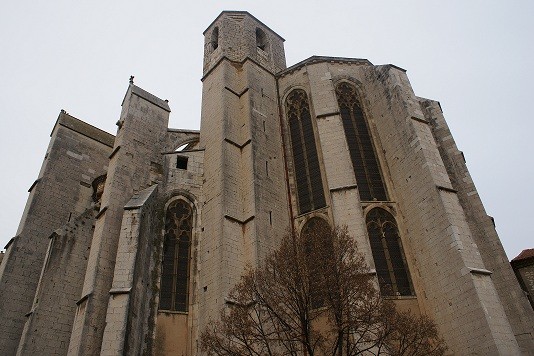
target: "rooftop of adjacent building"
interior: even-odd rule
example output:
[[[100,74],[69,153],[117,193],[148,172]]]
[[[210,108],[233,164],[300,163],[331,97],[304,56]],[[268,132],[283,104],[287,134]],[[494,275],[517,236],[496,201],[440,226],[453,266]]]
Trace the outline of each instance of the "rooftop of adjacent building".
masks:
[[[526,249],[522,251],[519,255],[514,258],[513,258],[511,262],[523,261],[529,259],[534,258],[534,248],[529,248],[531,249]]]

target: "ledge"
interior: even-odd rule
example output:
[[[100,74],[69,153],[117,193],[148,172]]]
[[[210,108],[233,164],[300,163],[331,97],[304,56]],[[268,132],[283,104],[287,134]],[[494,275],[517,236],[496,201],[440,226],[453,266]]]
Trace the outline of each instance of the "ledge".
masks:
[[[154,184],[134,194],[124,207],[124,210],[133,210],[141,208],[152,195],[156,188],[157,188],[158,184]]]
[[[121,146],[119,144],[112,152],[109,156],[108,158],[110,159],[120,150]]]
[[[240,220],[229,215],[224,215],[225,218],[229,220],[243,225],[246,224],[255,218],[254,214],[245,220]]]
[[[339,115],[341,113],[338,111],[334,111],[336,112],[326,113],[320,114],[315,117],[318,119],[325,118],[327,117]]]
[[[343,190],[357,189],[357,185],[355,184],[353,185],[344,186],[340,187],[332,188],[331,187],[330,192],[344,191]]]
[[[235,95],[239,98],[249,90],[249,88],[248,87],[244,89],[241,93],[238,93],[230,88],[226,86],[224,88],[230,92]]]
[[[88,299],[92,294],[92,292],[91,292],[87,294],[77,301],[76,304],[78,306]]]
[[[41,180],[41,178],[39,178],[35,180],[33,184],[32,184],[28,190],[29,194],[33,189]]]
[[[493,272],[490,271],[485,269],[474,268],[468,267],[470,273],[473,274],[488,275],[488,276],[492,274]]]
[[[9,246],[13,243],[16,238],[18,238],[18,234],[17,236],[12,237],[5,246],[4,249],[5,250],[7,250]]]
[[[128,294],[131,292],[131,287],[127,287],[129,288],[114,288],[110,289],[109,294],[113,295]]]
[[[249,139],[242,144],[240,145],[237,143],[229,139],[225,138],[224,141],[240,149],[242,149],[246,146],[251,143],[251,139]]]
[[[416,117],[413,116],[409,118],[413,119],[412,120],[423,123],[429,125],[430,123],[430,122],[424,119],[423,119]]]
[[[95,217],[95,219],[98,219],[107,211],[108,207],[106,206],[104,207],[99,211]]]
[[[449,187],[446,187],[438,185],[436,186],[438,190],[440,190],[453,193],[458,193],[458,191],[454,189]]]

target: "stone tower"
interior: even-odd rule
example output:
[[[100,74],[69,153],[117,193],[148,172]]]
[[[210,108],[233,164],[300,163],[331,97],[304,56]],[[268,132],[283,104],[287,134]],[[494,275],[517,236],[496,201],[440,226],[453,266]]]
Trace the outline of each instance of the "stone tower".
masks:
[[[285,68],[284,40],[265,25],[246,12],[224,12],[204,31],[205,41],[200,146],[205,148],[204,172],[203,241],[201,247],[202,264],[200,273],[199,324],[201,329],[210,319],[217,318],[219,311],[224,305],[224,300],[247,266],[253,267],[274,247],[289,225],[286,184],[275,74]]]

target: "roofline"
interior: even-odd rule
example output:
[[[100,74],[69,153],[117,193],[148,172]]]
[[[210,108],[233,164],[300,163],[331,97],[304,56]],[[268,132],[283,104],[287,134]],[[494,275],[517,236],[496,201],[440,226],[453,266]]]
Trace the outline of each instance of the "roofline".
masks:
[[[238,14],[250,16],[252,18],[263,26],[268,29],[280,39],[284,42],[286,40],[268,26],[266,25],[261,21],[247,11],[223,10],[216,18],[215,18],[203,32],[202,34],[205,35],[209,28],[225,14]]]
[[[324,62],[331,62],[352,63],[364,65],[373,65],[368,59],[352,58],[340,57],[318,56],[314,55],[291,66],[277,73],[276,76],[282,76],[299,68],[300,67],[308,64]]]
[[[67,126],[63,121],[65,117],[67,121],[68,120],[73,120],[78,122],[100,133],[104,136],[107,136],[108,141],[115,140],[116,136],[106,131],[75,117],[67,112],[63,109],[61,109],[59,114],[54,125],[50,134],[51,138],[54,132],[54,131],[58,125],[60,125],[83,135],[99,142],[109,147],[113,148],[113,143],[109,142],[105,142],[85,132],[80,132],[71,127]]]

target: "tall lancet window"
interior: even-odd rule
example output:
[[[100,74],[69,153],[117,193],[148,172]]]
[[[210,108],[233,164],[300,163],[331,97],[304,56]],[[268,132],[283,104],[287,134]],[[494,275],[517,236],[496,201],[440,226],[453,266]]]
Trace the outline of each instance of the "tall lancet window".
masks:
[[[413,292],[403,252],[402,246],[397,227],[394,217],[386,210],[379,208],[373,208],[367,214],[366,221],[372,252],[381,291],[382,295],[395,296],[404,296],[413,295]]]
[[[298,201],[299,213],[304,213],[326,206],[320,168],[313,127],[307,94],[304,90],[296,89],[289,94],[286,100],[286,109],[290,132],[293,159]]]
[[[369,130],[355,87],[349,83],[343,82],[336,86],[336,93],[346,138],[360,196],[361,201],[387,201],[387,193],[383,181],[379,165],[373,145]]]
[[[190,255],[192,236],[193,213],[191,205],[186,201],[182,199],[178,199],[171,202],[166,211],[165,218],[165,230],[163,251],[162,268],[159,309],[186,312],[188,309],[188,292],[190,268]]]

